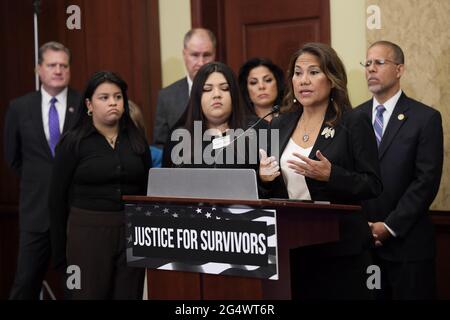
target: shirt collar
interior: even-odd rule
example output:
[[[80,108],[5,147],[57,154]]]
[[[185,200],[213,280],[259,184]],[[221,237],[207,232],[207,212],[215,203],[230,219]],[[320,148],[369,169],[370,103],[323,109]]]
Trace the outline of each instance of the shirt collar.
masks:
[[[55,97],[59,103],[63,106],[66,106],[67,95],[68,89],[66,86],[59,94],[55,96]],[[41,89],[42,101],[44,105],[49,105],[51,100],[53,96],[52,96],[46,91],[42,85],[41,84]]]
[[[389,113],[390,114],[392,114],[393,111],[402,93],[402,92],[401,88],[399,91],[384,103],[382,104]],[[376,107],[380,104],[374,96],[373,98],[373,107],[372,111],[375,112],[376,112]]]

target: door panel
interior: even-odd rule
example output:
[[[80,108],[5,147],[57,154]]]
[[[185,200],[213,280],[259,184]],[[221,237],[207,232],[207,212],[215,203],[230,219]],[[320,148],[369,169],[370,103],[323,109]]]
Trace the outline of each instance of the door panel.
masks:
[[[330,43],[330,25],[329,0],[267,0],[263,1],[253,0],[191,0],[193,27],[203,26],[211,29],[217,36],[219,45],[218,59],[224,61],[237,71],[242,63],[253,57],[266,57],[271,59],[286,71],[290,57],[302,44],[312,41]]]

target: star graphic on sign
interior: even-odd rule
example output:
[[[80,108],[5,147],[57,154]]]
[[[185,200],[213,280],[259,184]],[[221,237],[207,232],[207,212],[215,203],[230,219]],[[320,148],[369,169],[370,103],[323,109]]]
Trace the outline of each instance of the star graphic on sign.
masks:
[[[205,216],[208,218],[211,218],[211,213],[207,212]]]
[[[145,214],[146,216],[150,216],[152,213],[153,212],[147,211]]]
[[[166,209],[163,209],[163,213],[169,213],[169,209],[168,208],[164,208]]]
[[[175,212],[172,216],[176,218],[178,217],[178,214],[176,213]]]
[[[202,209],[198,208],[196,209],[196,213],[200,213],[198,214],[202,213]]]

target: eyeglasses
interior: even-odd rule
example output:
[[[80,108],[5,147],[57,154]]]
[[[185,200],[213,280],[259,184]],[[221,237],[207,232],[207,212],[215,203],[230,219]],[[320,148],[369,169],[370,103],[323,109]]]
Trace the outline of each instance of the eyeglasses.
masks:
[[[370,67],[373,63],[378,67],[382,66],[389,62],[395,65],[399,65],[402,63],[398,63],[394,61],[386,59],[376,59],[372,60],[368,60],[365,62],[360,62],[361,66],[362,66],[366,68]]]

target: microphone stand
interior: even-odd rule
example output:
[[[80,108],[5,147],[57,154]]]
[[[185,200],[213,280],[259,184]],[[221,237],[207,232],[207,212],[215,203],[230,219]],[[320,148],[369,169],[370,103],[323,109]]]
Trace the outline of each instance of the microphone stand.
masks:
[[[272,107],[271,111],[264,116],[265,117],[260,118],[252,125],[235,138],[226,146],[222,147],[217,154],[217,155],[214,156],[215,161],[214,162],[214,168],[216,168],[217,164],[217,158],[222,154],[224,149],[229,145],[230,145],[236,141],[242,136],[259,124],[262,120],[271,115],[275,113],[279,112],[280,108],[279,105],[276,105]]]
[[[34,13],[34,39],[35,59],[35,69],[37,68],[38,62],[38,16],[41,12],[41,1],[39,0],[33,0],[32,2]],[[37,92],[39,89],[39,77],[37,73],[35,71],[35,88]]]

